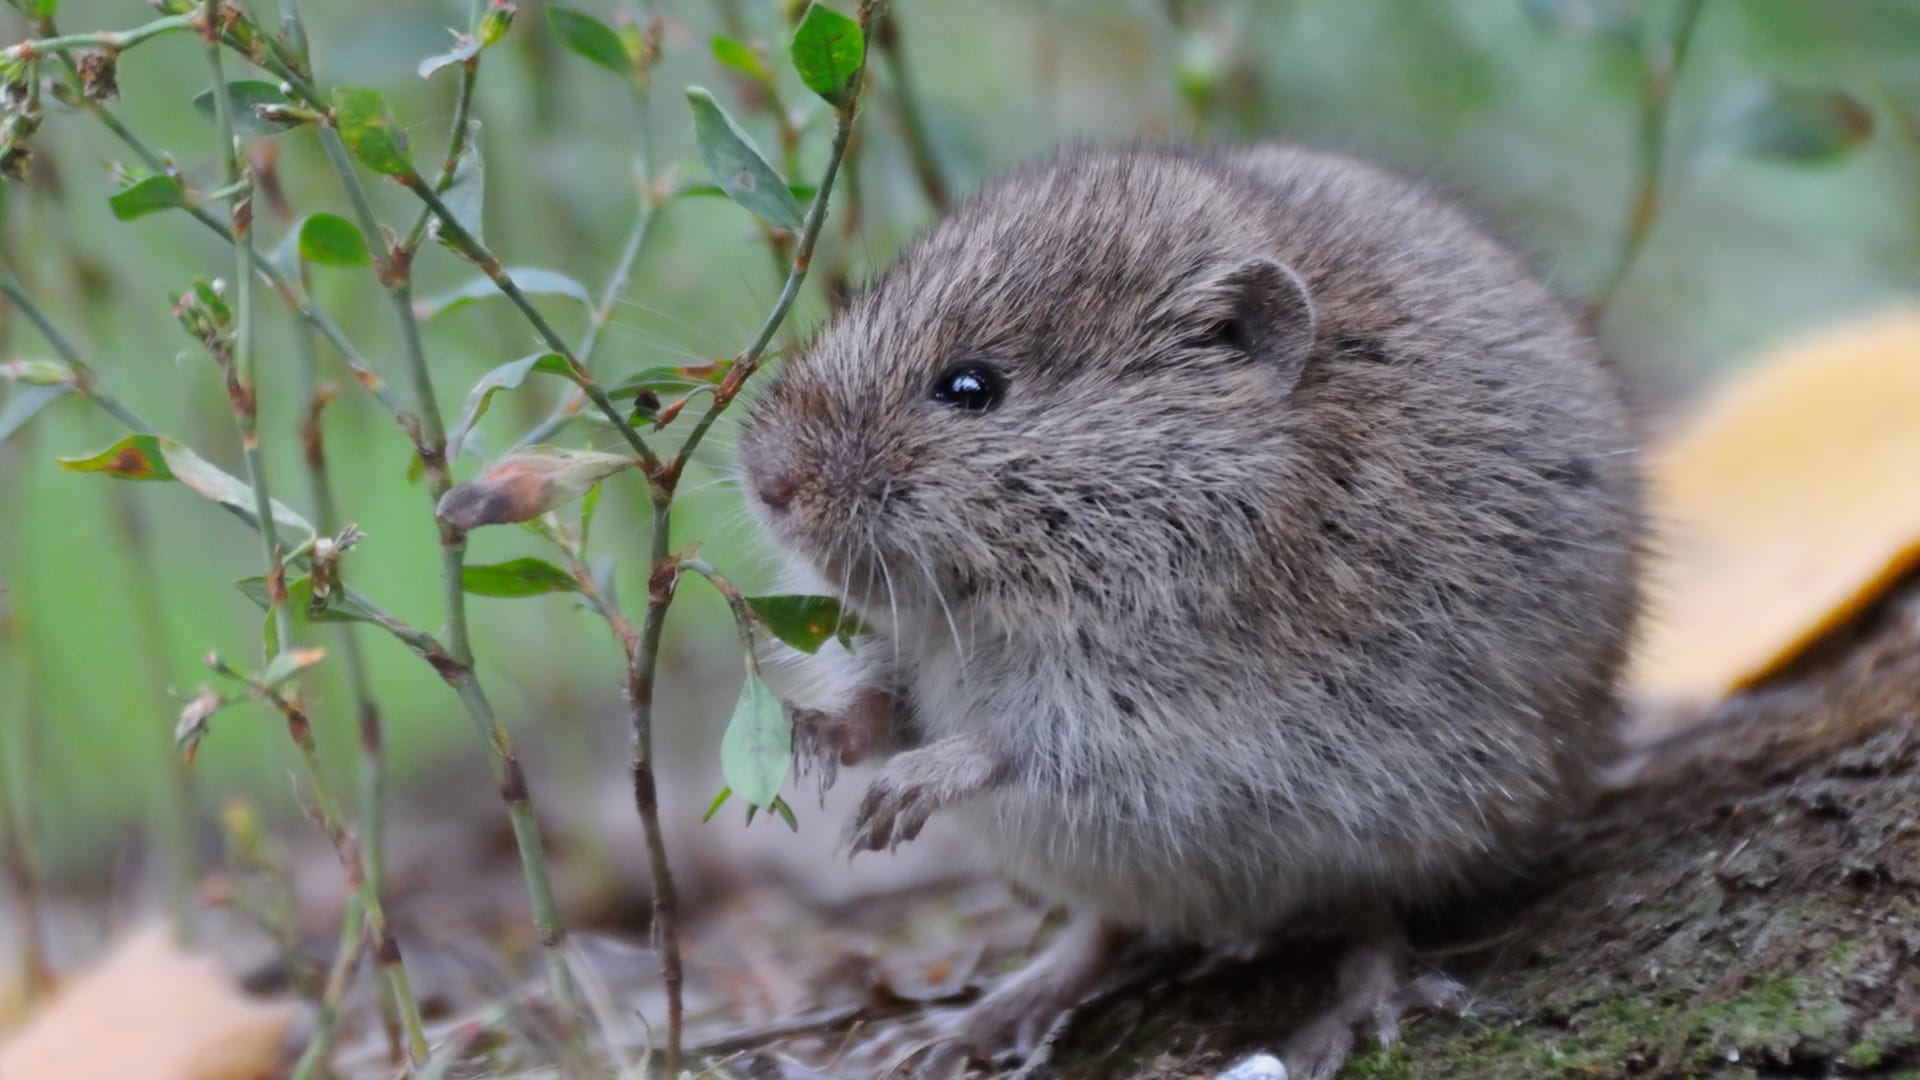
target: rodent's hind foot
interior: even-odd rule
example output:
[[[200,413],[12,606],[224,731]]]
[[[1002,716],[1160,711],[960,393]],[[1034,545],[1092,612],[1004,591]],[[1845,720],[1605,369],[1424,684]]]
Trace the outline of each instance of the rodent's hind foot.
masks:
[[[1330,1080],[1340,1071],[1361,1036],[1373,1039],[1383,1049],[1397,1042],[1401,1019],[1414,1012],[1463,1013],[1471,995],[1465,986],[1441,973],[1428,973],[1409,979],[1402,974],[1408,953],[1403,939],[1397,934],[1356,943],[1342,958],[1338,973],[1336,1003],[1290,1035],[1278,1057],[1284,1069],[1276,1075],[1287,1080]],[[1242,1070],[1242,1066],[1269,1055],[1256,1055],[1221,1074],[1221,1078],[1268,1074]]]

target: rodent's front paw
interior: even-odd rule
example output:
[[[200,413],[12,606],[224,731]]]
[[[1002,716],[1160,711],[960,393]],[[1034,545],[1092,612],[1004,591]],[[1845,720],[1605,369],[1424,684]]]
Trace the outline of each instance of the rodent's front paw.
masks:
[[[851,739],[850,723],[844,715],[787,704],[786,709],[792,728],[792,751],[795,774],[802,778],[811,773],[817,776],[821,799],[837,778],[838,769],[848,756]]]
[[[977,736],[954,736],[901,754],[891,760],[874,780],[843,838],[843,845],[852,853],[890,849],[915,838],[936,809],[985,792],[1005,774],[999,757]]]
[[[864,851],[890,850],[917,837],[937,806],[929,787],[890,768],[873,781],[843,838],[842,845],[851,855]],[[897,760],[905,761],[909,754]]]

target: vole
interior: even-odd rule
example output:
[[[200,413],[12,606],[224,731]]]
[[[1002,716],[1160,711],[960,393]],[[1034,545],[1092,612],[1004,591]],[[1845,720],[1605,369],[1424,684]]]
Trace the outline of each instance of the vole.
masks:
[[[1280,1049],[1291,1080],[1332,1076],[1361,1032],[1388,1038],[1403,1010],[1457,994],[1446,980],[1405,978],[1404,912],[1514,859],[1574,802],[1614,726],[1618,677],[1637,608],[1643,517],[1635,428],[1613,371],[1574,314],[1510,251],[1421,187],[1346,158],[1282,146],[1227,153],[1138,145],[1064,152],[993,180],[912,242],[775,374],[750,408],[739,442],[748,507],[773,542],[876,631],[824,678],[840,700],[796,716],[844,762],[889,753],[845,835],[853,850],[881,850],[914,838],[931,813],[952,814],[1008,879],[1074,915],[1047,953],[973,1007],[953,1037],[976,1056],[1029,1048],[1051,1019],[1093,987],[1118,944],[1143,934],[1203,941],[1252,938],[1304,925],[1346,937],[1335,1002]]]

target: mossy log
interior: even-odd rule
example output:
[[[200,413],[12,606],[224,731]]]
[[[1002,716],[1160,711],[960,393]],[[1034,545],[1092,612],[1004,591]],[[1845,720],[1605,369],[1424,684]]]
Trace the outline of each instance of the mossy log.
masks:
[[[1725,703],[1642,758],[1637,774],[1563,835],[1543,880],[1464,936],[1423,942],[1423,960],[1470,984],[1476,1000],[1466,1016],[1413,1018],[1391,1050],[1371,1050],[1349,1064],[1342,1077],[1526,1080],[1557,1077],[1920,1077],[1920,606],[1910,594],[1797,670]],[[1059,1076],[1205,1077],[1246,1050],[1270,1046],[1327,1000],[1326,964],[1304,954],[1126,996],[1077,1020],[1058,1046],[1052,1070]]]

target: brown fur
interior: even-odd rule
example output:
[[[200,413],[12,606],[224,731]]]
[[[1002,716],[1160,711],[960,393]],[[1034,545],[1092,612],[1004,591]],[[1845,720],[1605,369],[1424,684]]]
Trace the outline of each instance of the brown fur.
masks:
[[[985,853],[1036,893],[1125,927],[1200,938],[1264,933],[1306,913],[1405,907],[1504,859],[1561,812],[1613,728],[1618,675],[1636,606],[1642,499],[1634,430],[1594,342],[1516,257],[1417,187],[1344,159],[1277,147],[1221,157],[1155,147],[1071,153],[1016,171],[985,188],[915,242],[792,360],[754,407],[740,444],[749,489],[778,489],[785,507],[748,500],[773,538],[879,628],[844,681],[896,694],[914,741],[978,746],[977,768],[947,753],[942,769],[991,779],[954,797]],[[1007,376],[1003,403],[976,415],[928,400],[936,374],[961,357],[989,361]],[[861,817],[856,846],[899,842],[892,824]]]

